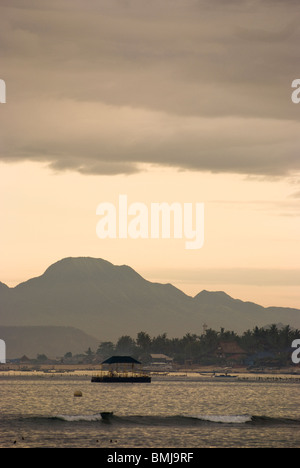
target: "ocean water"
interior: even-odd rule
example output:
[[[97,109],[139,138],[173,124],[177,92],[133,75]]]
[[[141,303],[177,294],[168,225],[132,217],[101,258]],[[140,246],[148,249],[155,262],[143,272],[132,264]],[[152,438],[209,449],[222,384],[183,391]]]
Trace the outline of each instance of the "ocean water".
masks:
[[[46,375],[0,376],[0,448],[171,448],[272,448],[300,448],[300,399],[299,382],[290,380],[276,381],[246,381],[234,379],[185,378],[158,379],[149,384],[107,384],[91,383],[89,375]],[[101,417],[101,412],[112,412],[112,416],[105,420]],[[77,390],[82,391],[82,397],[73,397]]]

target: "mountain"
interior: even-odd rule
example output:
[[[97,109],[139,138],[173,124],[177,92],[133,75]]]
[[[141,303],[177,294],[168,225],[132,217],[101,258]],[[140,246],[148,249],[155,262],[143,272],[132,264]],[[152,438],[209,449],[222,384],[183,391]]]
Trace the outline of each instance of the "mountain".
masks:
[[[251,329],[255,326],[264,326],[268,323],[274,324],[280,322],[294,327],[300,329],[300,310],[291,308],[273,307],[264,308],[263,306],[250,302],[244,302],[238,299],[234,299],[224,292],[217,292],[201,291],[194,299],[203,313],[207,318],[207,323],[212,329],[211,323],[220,324],[214,328],[219,329],[221,326],[227,329],[242,332]]]
[[[63,356],[70,351],[73,355],[85,353],[89,347],[95,351],[98,349],[99,341],[93,337],[73,327],[32,326],[18,327],[19,326],[6,327],[0,326],[0,337],[6,342],[7,355],[7,359],[21,358],[24,354],[29,358],[36,358],[38,354],[44,354],[49,358],[54,358]]]
[[[300,310],[287,308],[265,308],[259,305],[234,299],[223,292],[202,291],[194,298],[187,295],[170,284],[162,284],[149,282],[128,266],[116,266],[102,259],[79,257],[81,258],[66,258],[50,266],[43,275],[20,284],[14,288],[9,288],[0,283],[0,326],[71,326],[77,328],[101,341],[114,341],[122,335],[134,336],[140,331],[145,331],[153,336],[166,332],[171,337],[181,336],[189,332],[200,334],[204,323],[210,327],[218,330],[222,327],[239,333],[257,326],[281,322],[300,329]]]

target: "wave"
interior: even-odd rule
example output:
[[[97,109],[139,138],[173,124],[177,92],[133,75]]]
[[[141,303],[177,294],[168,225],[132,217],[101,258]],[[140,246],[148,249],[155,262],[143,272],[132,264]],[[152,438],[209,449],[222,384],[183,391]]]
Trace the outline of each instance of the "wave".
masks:
[[[180,415],[170,416],[152,416],[138,415],[118,416],[111,413],[96,413],[98,414],[86,415],[59,415],[50,419],[72,423],[77,422],[85,422],[89,423],[100,422],[105,424],[124,425],[162,426],[196,426],[206,424],[242,425],[244,424],[257,425],[300,425],[300,419],[283,418],[249,415],[200,415],[184,416]]]
[[[103,420],[101,414],[99,413],[100,414],[86,415],[59,415],[55,417],[51,418],[52,419],[56,420],[60,420],[68,422],[78,422],[82,421],[89,422],[94,422],[101,421]]]
[[[205,415],[201,416],[197,416],[197,419],[204,421],[217,423],[236,424],[242,424],[253,421],[252,420],[252,416],[248,415]]]

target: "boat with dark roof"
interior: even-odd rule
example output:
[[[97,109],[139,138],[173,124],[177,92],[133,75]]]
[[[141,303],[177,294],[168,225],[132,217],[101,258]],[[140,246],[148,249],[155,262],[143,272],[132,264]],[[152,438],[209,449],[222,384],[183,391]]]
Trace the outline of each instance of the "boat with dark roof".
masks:
[[[101,369],[100,373],[91,377],[91,382],[98,383],[151,383],[151,376],[143,372],[141,368],[141,363],[133,358],[128,356],[112,356],[112,357],[103,362],[101,366],[108,366],[108,369],[104,371]]]

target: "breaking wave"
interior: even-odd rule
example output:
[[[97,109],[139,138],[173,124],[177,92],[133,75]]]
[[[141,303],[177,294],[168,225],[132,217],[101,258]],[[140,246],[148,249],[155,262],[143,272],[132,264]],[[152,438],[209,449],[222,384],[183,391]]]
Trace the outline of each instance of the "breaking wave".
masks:
[[[101,414],[96,414],[92,415],[57,415],[59,416],[53,418],[51,419],[63,420],[61,421],[72,422],[80,422],[78,421],[93,422],[102,421],[102,417]]]
[[[300,419],[283,418],[249,415],[203,415],[183,416],[179,415],[173,416],[148,416],[140,415],[118,416],[111,413],[96,413],[98,414],[86,415],[59,415],[50,419],[57,420],[71,423],[76,422],[87,422],[89,423],[98,422],[106,424],[123,425],[163,426],[194,426],[206,424],[222,424],[239,425],[243,424],[258,425],[284,425],[289,424],[296,425],[300,425]]]

